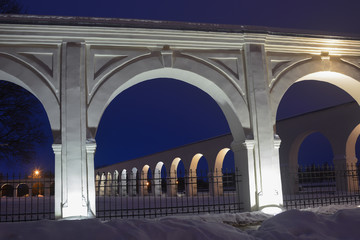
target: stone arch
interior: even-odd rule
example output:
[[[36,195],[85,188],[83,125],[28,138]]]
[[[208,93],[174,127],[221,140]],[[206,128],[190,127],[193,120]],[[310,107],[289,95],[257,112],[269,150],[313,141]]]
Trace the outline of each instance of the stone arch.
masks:
[[[6,196],[7,197],[14,197],[14,187],[10,184],[6,183],[2,185],[1,188],[1,195],[2,197]]]
[[[309,136],[315,133],[319,133],[325,137],[333,149],[332,142],[328,140],[331,139],[324,133],[320,131],[312,130],[308,130],[310,131],[306,131],[298,135],[294,140],[291,145],[289,155],[289,161],[286,165],[286,162],[285,165],[290,167],[292,169],[296,169],[298,165],[298,156],[300,148],[305,139]]]
[[[358,124],[352,131],[348,137],[348,138],[346,142],[346,163],[349,164],[355,165],[358,161],[357,157],[356,156],[356,151],[355,147],[356,143],[357,140],[360,135],[360,124]]]
[[[234,83],[229,83],[229,79],[223,79],[222,83],[219,78],[210,80],[197,73],[192,72],[187,70],[171,68],[161,68],[159,69],[147,69],[146,71],[140,72],[136,71],[136,74],[132,74],[128,78],[118,73],[115,74],[108,79],[96,90],[91,99],[88,110],[89,126],[93,130],[92,134],[95,139],[96,130],[102,115],[106,108],[117,95],[128,88],[144,81],[160,78],[170,78],[179,80],[187,83],[199,88],[208,94],[215,100],[223,112],[231,130],[234,140],[241,142],[245,139],[245,135],[243,125],[246,129],[250,128],[249,112],[243,97],[239,91],[238,86]],[[225,83],[230,84],[227,86],[221,86]]]
[[[161,195],[163,192],[162,187],[163,183],[162,172],[162,168],[165,167],[164,163],[160,161],[160,162],[157,163],[154,170],[154,176],[153,180],[154,184],[154,192],[155,196],[161,196]]]
[[[106,178],[106,176],[104,172],[101,175],[100,179],[99,190],[99,196],[104,196],[105,194]]]
[[[110,196],[114,193],[112,192],[113,186],[113,182],[112,175],[109,171],[106,175],[105,190],[105,194],[106,196]]]
[[[119,195],[119,173],[116,169],[113,174],[113,178],[112,191],[114,195]]]
[[[97,173],[95,178],[95,182],[96,194],[98,197],[100,194],[100,180],[101,178],[99,173]]]
[[[197,194],[197,171],[196,171],[198,164],[200,160],[203,156],[203,154],[199,153],[198,153],[194,155],[191,161],[189,170],[188,174],[189,180],[188,179],[189,184],[188,188],[189,190],[188,194],[191,196],[196,196]]]
[[[34,95],[41,103],[44,108],[50,123],[53,133],[55,141],[60,136],[56,136],[60,127],[60,110],[59,95],[58,86],[51,80],[40,71],[23,60],[15,57],[13,55],[1,53],[0,56],[0,80],[8,81],[20,86],[24,88]],[[11,64],[8,64],[10,60]]]
[[[122,196],[126,196],[128,192],[128,184],[127,171],[128,170],[124,169],[121,171],[121,175],[120,188],[121,194]]]
[[[149,191],[150,193],[151,185],[151,181],[149,179],[149,174],[148,174],[151,170],[149,165],[144,165],[141,172],[140,177],[140,195],[143,196],[148,195]]]
[[[326,82],[334,85],[345,91],[357,101],[360,106],[360,95],[356,93],[360,90],[360,69],[344,60],[335,58],[336,59],[331,60],[330,67],[324,71],[324,61],[319,56],[317,60],[314,56],[312,61],[305,61],[285,71],[270,84],[270,94],[272,113],[272,119],[274,126],[276,122],[276,113],[281,99],[289,87],[294,83],[298,81],[314,80]]]
[[[45,187],[43,183],[39,182],[35,183],[32,186],[32,196],[38,196],[40,195],[44,196],[44,191]]]
[[[24,183],[21,183],[17,185],[16,190],[16,196],[19,197],[24,197],[29,196],[30,192],[29,191],[29,187],[28,185]]]
[[[212,191],[215,196],[224,194],[223,193],[223,164],[225,157],[229,151],[232,151],[228,148],[222,148],[218,153],[216,157],[215,164],[213,172],[213,178],[211,188]]]
[[[172,161],[170,171],[170,183],[169,183],[171,190],[170,188],[170,192],[171,196],[176,196],[178,191],[178,184],[177,177],[178,179],[177,172],[178,166],[181,161],[182,161],[181,158],[177,157]]]
[[[133,167],[130,174],[129,185],[129,195],[134,196],[136,196],[138,191],[138,170],[135,166],[134,169]]]

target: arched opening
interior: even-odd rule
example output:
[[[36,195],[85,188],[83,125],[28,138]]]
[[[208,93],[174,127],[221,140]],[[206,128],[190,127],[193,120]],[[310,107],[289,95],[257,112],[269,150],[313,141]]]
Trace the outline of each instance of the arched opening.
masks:
[[[141,196],[148,195],[150,192],[151,194],[152,186],[151,181],[152,175],[151,170],[149,166],[150,165],[144,165],[140,174],[140,194]]]
[[[129,195],[132,196],[136,196],[138,194],[139,190],[139,176],[137,168],[133,167],[131,171],[129,181]]]
[[[113,164],[124,161],[133,159],[192,143],[229,133],[230,129],[224,114],[218,104],[208,94],[196,87],[182,81],[171,79],[152,79],[140,83],[125,90],[115,97],[106,109],[102,117],[96,134],[97,150],[95,156],[95,163],[96,167]]]
[[[213,184],[212,189],[214,194],[217,195],[222,195],[224,190],[225,191],[235,191],[236,187],[235,176],[235,168],[234,153],[229,148],[225,148],[221,150],[220,150],[216,158],[214,170],[213,175]]]
[[[208,164],[206,159],[201,153],[197,153],[199,154],[194,155],[191,162],[189,172],[189,194],[192,196],[196,196],[198,192],[206,192],[209,190],[208,171]]]
[[[325,191],[325,185],[327,186],[326,191],[335,191],[339,181],[334,172],[337,168],[339,162],[343,161],[341,156],[345,156],[345,147],[347,127],[352,125],[355,120],[352,116],[346,116],[342,114],[353,106],[358,97],[354,92],[359,90],[359,82],[352,78],[343,74],[332,72],[322,72],[312,73],[305,76],[298,76],[290,81],[290,73],[285,73],[278,83],[279,85],[272,89],[272,99],[275,104],[276,98],[280,96],[276,114],[276,132],[280,136],[281,142],[279,153],[281,168],[283,189],[284,195],[284,202],[287,203],[286,197],[290,198],[300,192],[310,192],[315,191],[314,186],[318,186],[317,191]],[[274,96],[283,90],[283,95]],[[292,76],[297,75],[293,71]]]
[[[12,185],[8,184],[4,184],[1,188],[1,196],[4,197],[13,197],[14,195],[14,187]]]
[[[44,196],[44,184],[39,182],[38,183],[34,183],[32,186],[32,196]]]
[[[2,160],[0,163],[0,172],[6,172],[24,173],[27,175],[37,168],[41,168],[44,171],[54,172],[54,154],[52,148],[53,139],[49,119],[41,102],[30,92],[24,88],[10,82],[0,80],[0,115],[1,119],[0,130],[0,156]]]
[[[299,148],[298,155],[298,165],[301,167],[306,167],[317,168],[326,165],[328,166],[333,164],[334,155],[332,150],[332,146],[328,140],[321,132],[315,132],[310,134],[304,139]]]
[[[245,135],[239,118],[243,119],[247,127],[249,122],[247,106],[242,103],[244,99],[241,94],[236,98],[233,94],[240,94],[235,84],[229,84],[224,90],[209,80],[190,72],[172,69],[164,74],[162,70],[156,70],[144,73],[140,73],[129,80],[113,82],[109,80],[102,85],[95,92],[90,104],[88,113],[89,119],[89,127],[93,126],[93,136],[96,136],[97,148],[95,159],[95,166],[114,164],[184,145],[227,134],[231,132],[238,144],[245,140]],[[172,190],[167,192],[173,195],[185,188],[185,181],[181,178],[170,176],[171,180],[168,182]],[[114,91],[104,92],[105,85],[113,85]],[[174,77],[179,80],[167,78],[155,78],[158,77]],[[236,90],[232,94],[228,95],[227,90],[231,91]],[[111,112],[116,113],[118,117],[114,116]],[[174,71],[175,74],[166,75]],[[200,82],[202,78],[206,83]],[[105,160],[111,160],[105,164]],[[170,169],[171,175],[175,175]],[[189,80],[186,76],[190,75]],[[168,166],[169,162],[164,164]]]
[[[125,169],[123,169],[121,173],[121,188],[120,186],[121,191],[121,195],[123,196],[127,196],[129,191],[129,180],[127,176],[127,170]]]
[[[17,188],[17,197],[25,197],[23,196],[28,197],[29,195],[29,188],[27,184],[22,183],[18,185]]]
[[[209,170],[207,160],[203,155],[199,160],[198,164],[196,168],[197,184],[197,192],[208,192],[209,190],[209,180],[208,176]]]
[[[165,166],[163,162],[158,162],[156,165],[154,173],[154,190],[155,196],[161,196],[162,194],[167,192],[166,175],[166,170]]]
[[[109,171],[106,175],[105,190],[105,194],[106,196],[110,196],[114,193],[112,191],[113,189],[113,184],[112,175]]]
[[[114,195],[117,195],[115,196],[119,195],[119,173],[116,169],[113,174],[113,182],[112,186],[113,190],[112,190]]]

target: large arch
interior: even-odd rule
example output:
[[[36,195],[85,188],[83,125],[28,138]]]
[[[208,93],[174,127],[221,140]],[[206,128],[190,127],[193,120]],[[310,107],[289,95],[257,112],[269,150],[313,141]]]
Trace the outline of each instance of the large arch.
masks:
[[[338,87],[346,92],[355,99],[360,106],[360,95],[356,93],[360,90],[360,72],[358,68],[351,64],[337,58],[330,60],[329,67],[324,69],[324,62],[329,60],[322,60],[321,57],[313,57],[313,59],[299,63],[280,74],[270,85],[270,94],[272,113],[272,120],[275,127],[276,115],[281,99],[289,87],[294,83],[299,81],[314,80],[330,83]]]
[[[246,104],[242,96],[236,86],[232,83],[222,89],[218,84],[222,85],[229,81],[225,79],[223,83],[218,80],[211,81],[199,74],[186,70],[171,68],[163,68],[159,69],[152,69],[135,74],[131,74],[130,78],[126,79],[125,76],[115,74],[105,81],[92,96],[88,109],[89,128],[90,126],[93,130],[93,138],[95,138],[96,130],[102,115],[106,108],[117,95],[128,88],[144,81],[159,78],[170,78],[180,80],[199,88],[211,96],[217,103],[223,112],[226,118],[235,141],[240,142],[244,141],[245,137],[245,133],[243,127],[249,130],[249,112]]]
[[[28,63],[22,60],[19,60],[14,57],[10,55],[0,54],[0,80],[2,80],[10,82],[20,86],[27,90],[31,93],[40,101],[44,108],[50,123],[51,127],[53,131],[54,142],[59,144],[60,138],[59,132],[60,128],[60,104],[58,92],[58,87],[53,84],[50,79],[49,79],[42,74],[35,68]],[[10,60],[11,64],[8,64]]]

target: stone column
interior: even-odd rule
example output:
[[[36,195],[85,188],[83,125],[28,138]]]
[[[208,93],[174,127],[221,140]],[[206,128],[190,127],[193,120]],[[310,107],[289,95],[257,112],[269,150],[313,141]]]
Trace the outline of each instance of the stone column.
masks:
[[[88,207],[88,212],[89,210],[88,216],[91,217],[95,217],[96,215],[96,206],[95,181],[95,176],[94,169],[95,171],[94,164],[94,157],[97,145],[96,144],[94,139],[93,141],[89,141],[86,143],[87,163],[87,169],[88,199],[89,206]]]
[[[268,76],[266,60],[266,54],[264,44],[258,43],[249,43],[244,45],[244,52],[246,68],[245,74],[247,83],[248,102],[250,112],[251,126],[255,143],[254,148],[255,169],[256,183],[256,189],[258,196],[259,209],[268,206],[281,206],[283,202],[281,198],[282,194],[279,158],[274,149],[274,131],[271,114],[269,81]]]
[[[86,114],[87,102],[86,104],[85,63],[85,42],[64,42],[62,46],[61,79],[61,139],[62,145],[61,170],[61,218],[88,217],[93,217],[93,197],[89,198],[88,194],[94,191],[93,179],[89,182],[90,172],[94,171],[93,166],[88,165],[86,150],[86,131],[87,127]]]
[[[61,207],[62,199],[62,182],[64,178],[62,175],[62,170],[61,172],[62,167],[61,156],[62,149],[62,145],[60,144],[53,144],[52,147],[54,152],[55,158],[55,188],[54,197],[55,205],[54,209],[55,213],[55,219],[58,219],[62,217],[62,205]],[[31,197],[32,193],[30,193]]]
[[[255,165],[254,164],[254,140],[246,140],[242,143],[236,142],[231,143],[231,149],[234,153],[235,165],[236,189],[238,195],[239,201],[243,203],[244,211],[248,211],[257,210],[258,208],[256,193]]]

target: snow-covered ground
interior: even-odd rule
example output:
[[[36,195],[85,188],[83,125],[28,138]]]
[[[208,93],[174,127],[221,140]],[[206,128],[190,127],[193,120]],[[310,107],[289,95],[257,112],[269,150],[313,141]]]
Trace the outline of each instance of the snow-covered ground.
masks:
[[[160,239],[183,240],[199,239],[204,240],[225,239],[262,239],[271,240],[312,239],[316,240],[351,239],[360,239],[360,209],[355,206],[330,206],[310,209],[306,211],[292,210],[281,213],[275,216],[271,216],[260,212],[229,214],[213,214],[178,216],[165,217],[156,219],[139,219],[121,220],[101,221],[97,219],[73,220],[54,221],[46,220],[31,222],[9,223],[0,223],[0,240],[20,239],[35,240],[42,239],[60,240],[82,239],[86,240],[99,239],[104,239],[108,240],[117,239],[129,240],[133,239],[150,240]],[[255,226],[262,222],[261,226],[257,230]]]

